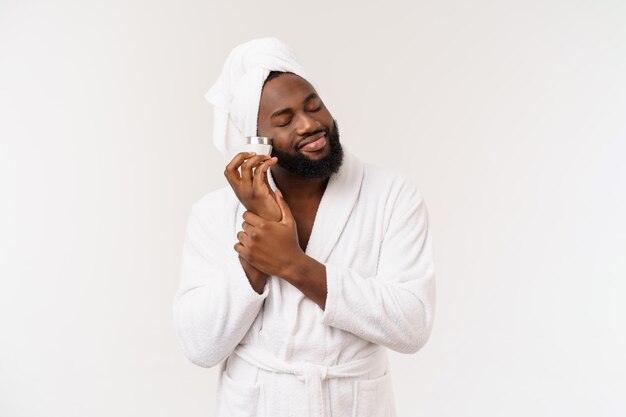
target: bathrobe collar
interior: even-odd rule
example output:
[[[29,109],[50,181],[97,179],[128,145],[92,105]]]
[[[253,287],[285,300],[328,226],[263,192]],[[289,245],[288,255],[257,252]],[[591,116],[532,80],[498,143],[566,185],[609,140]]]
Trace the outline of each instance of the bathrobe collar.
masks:
[[[357,201],[363,178],[363,162],[353,154],[342,144],[344,152],[343,162],[338,172],[331,175],[319,205],[305,253],[311,257],[322,263],[326,262],[337,242]],[[276,191],[277,187],[272,175],[271,168],[267,170],[268,180],[272,190]],[[237,211],[237,218],[241,219],[246,209],[239,201]],[[242,222],[235,221],[238,231]]]

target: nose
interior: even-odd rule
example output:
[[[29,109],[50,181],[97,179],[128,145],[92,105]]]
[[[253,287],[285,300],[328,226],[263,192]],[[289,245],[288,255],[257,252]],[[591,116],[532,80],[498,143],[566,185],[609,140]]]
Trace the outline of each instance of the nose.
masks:
[[[312,134],[320,128],[321,124],[312,116],[305,113],[300,116],[298,122],[297,131],[298,135],[303,136]]]

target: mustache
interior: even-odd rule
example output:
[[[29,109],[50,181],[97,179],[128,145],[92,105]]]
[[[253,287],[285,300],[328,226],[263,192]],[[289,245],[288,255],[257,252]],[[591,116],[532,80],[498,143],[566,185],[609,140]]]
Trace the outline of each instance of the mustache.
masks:
[[[310,134],[307,135],[300,138],[300,141],[305,140],[308,138],[318,134],[319,133],[324,132],[328,133],[328,129],[322,128],[323,129],[319,129]]]
[[[336,119],[333,119],[333,123],[331,127],[332,128],[329,128],[323,127],[305,136],[301,137],[298,141],[298,143],[308,138],[323,132],[328,136],[334,135],[338,132],[338,128]]]

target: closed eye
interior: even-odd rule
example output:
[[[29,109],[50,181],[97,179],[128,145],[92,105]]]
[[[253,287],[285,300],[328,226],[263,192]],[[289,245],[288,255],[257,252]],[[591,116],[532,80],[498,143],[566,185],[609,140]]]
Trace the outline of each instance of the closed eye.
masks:
[[[316,109],[311,110],[312,112],[316,112],[320,110],[321,110],[324,105],[323,102],[320,101],[318,107],[314,108]]]
[[[317,112],[321,110],[323,106],[324,105],[321,105],[314,109],[308,111],[312,112]],[[284,127],[290,124],[291,122],[291,118],[289,121],[283,124],[279,125],[276,126],[280,127]]]

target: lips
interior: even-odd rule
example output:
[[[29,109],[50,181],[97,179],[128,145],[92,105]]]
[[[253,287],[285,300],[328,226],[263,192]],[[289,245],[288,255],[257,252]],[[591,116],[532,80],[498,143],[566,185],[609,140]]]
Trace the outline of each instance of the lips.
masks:
[[[325,135],[326,133],[327,132],[323,131],[311,136],[310,136],[303,140],[298,144],[298,148],[301,148],[309,143],[313,142],[319,139]]]

